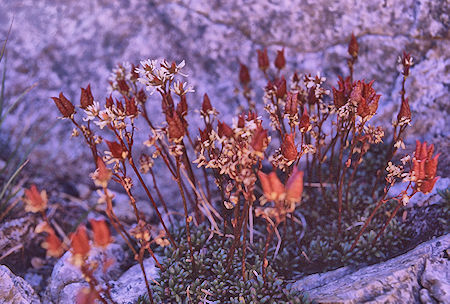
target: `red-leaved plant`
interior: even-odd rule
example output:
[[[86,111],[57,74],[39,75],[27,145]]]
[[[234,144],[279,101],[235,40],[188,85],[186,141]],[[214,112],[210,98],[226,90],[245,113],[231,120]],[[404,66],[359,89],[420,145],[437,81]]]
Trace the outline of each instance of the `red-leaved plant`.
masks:
[[[371,146],[382,142],[385,132],[383,128],[369,123],[377,111],[380,98],[375,89],[374,81],[353,80],[353,70],[358,58],[359,48],[356,37],[352,34],[348,49],[349,77],[339,77],[338,85],[330,91],[322,87],[326,79],[320,75],[282,75],[286,64],[284,49],[277,52],[272,71],[267,49],[257,51],[257,64],[267,81],[264,91],[263,106],[253,100],[250,72],[246,64],[240,63],[239,78],[247,108],[232,122],[221,121],[209,97],[205,93],[199,112],[204,125],[196,132],[190,128],[188,95],[194,90],[182,80],[184,63],[150,60],[141,61],[140,66],[123,64],[114,69],[110,82],[111,94],[102,105],[93,97],[90,86],[81,89],[79,111],[62,93],[53,99],[63,118],[71,121],[75,126],[73,136],[82,135],[91,152],[96,171],[90,176],[101,191],[101,199],[106,205],[106,215],[114,228],[125,241],[141,266],[150,300],[153,304],[152,294],[145,272],[143,260],[146,251],[153,257],[158,267],[162,268],[151,248],[150,244],[178,247],[164,218],[172,222],[171,213],[160,190],[154,164],[163,165],[176,183],[180,196],[174,200],[182,203],[190,258],[194,275],[197,269],[191,238],[191,227],[205,221],[209,222],[212,233],[223,235],[231,230],[234,239],[225,262],[230,268],[237,247],[242,248],[242,261],[246,259],[247,241],[253,242],[253,216],[262,217],[268,223],[262,273],[265,281],[268,248],[274,232],[278,238],[276,253],[282,241],[278,228],[280,224],[303,222],[295,217],[295,210],[301,205],[304,179],[320,188],[323,195],[327,195],[324,188],[332,187],[338,199],[338,233],[342,232],[342,207],[348,205],[349,192],[359,167]],[[384,196],[379,199],[372,213],[354,240],[353,249],[378,209],[392,198],[399,203],[378,234],[378,238],[398,211],[417,192],[429,193],[436,182],[437,155],[433,157],[433,146],[418,142],[415,154],[410,158],[402,158],[403,166],[395,166],[391,160],[403,143],[404,133],[412,118],[405,92],[405,83],[412,65],[412,57],[404,52],[400,60],[403,70],[401,105],[394,128],[389,154]],[[96,287],[97,282],[86,259],[89,254],[90,242],[82,225],[71,237],[71,248],[75,262],[89,281],[90,287],[79,294],[80,302],[87,303],[92,299],[110,300],[109,290]],[[129,232],[115,215],[108,184],[112,181],[119,183],[127,194],[136,218],[136,225]],[[160,222],[163,231],[156,236],[151,234],[152,227],[141,217],[133,192],[138,185],[143,189]],[[112,241],[104,222],[93,221],[94,245],[104,248]],[[32,187],[27,194],[28,210],[43,212],[45,220],[43,197]],[[50,231],[46,244],[49,254],[56,256],[59,239]],[[396,196],[388,198],[388,191],[400,177],[406,184],[406,188]],[[135,141],[136,132],[148,133],[144,152],[135,148],[141,144]],[[165,125],[158,127],[156,106],[158,98]],[[263,163],[272,165],[271,173],[263,173]],[[262,106],[267,114],[267,122],[257,112]],[[148,127],[137,129],[136,122],[141,119]],[[323,177],[323,167],[335,168]],[[272,137],[277,138],[274,149],[269,148]],[[146,181],[145,174],[151,177],[152,189]],[[380,169],[375,183],[385,175]],[[242,262],[242,275],[245,281],[245,263]],[[404,167],[407,163],[411,166],[409,172]],[[217,211],[218,207],[231,212]]]

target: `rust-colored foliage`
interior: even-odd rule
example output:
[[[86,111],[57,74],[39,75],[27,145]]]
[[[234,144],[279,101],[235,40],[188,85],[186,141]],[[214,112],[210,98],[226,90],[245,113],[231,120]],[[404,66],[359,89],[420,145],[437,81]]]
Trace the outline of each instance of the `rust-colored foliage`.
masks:
[[[36,186],[36,185],[33,184],[29,189],[25,189],[25,195],[24,200],[26,204],[24,209],[28,212],[34,212],[32,213],[42,212],[46,210],[48,200],[47,195],[45,190],[42,190],[40,193]]]

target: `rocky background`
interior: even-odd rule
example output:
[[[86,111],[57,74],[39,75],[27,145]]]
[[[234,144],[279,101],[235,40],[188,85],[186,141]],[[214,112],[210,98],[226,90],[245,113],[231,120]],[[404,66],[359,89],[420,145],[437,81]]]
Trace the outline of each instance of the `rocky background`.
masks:
[[[360,53],[354,78],[375,79],[375,87],[382,95],[378,112],[381,121],[389,123],[397,114],[400,102],[401,75],[397,67],[397,58],[404,51],[411,52],[415,62],[406,86],[414,119],[406,141],[411,151],[415,138],[435,143],[437,152],[441,151],[438,188],[447,188],[450,174],[448,158],[450,130],[449,106],[450,64],[449,21],[450,3],[445,0],[399,0],[367,1],[345,0],[296,0],[194,0],[188,1],[166,0],[79,0],[5,0],[0,2],[0,40],[5,38],[12,21],[12,28],[8,44],[7,62],[6,99],[12,101],[31,85],[36,85],[15,112],[8,116],[0,130],[0,161],[7,159],[15,144],[14,137],[28,129],[25,143],[41,140],[31,155],[31,162],[26,166],[37,185],[56,180],[52,190],[73,194],[82,199],[73,203],[73,211],[88,200],[95,201],[90,195],[88,174],[93,170],[88,151],[79,138],[71,138],[71,124],[56,119],[59,114],[50,98],[62,92],[77,104],[81,88],[90,83],[96,99],[102,101],[107,95],[107,81],[113,66],[124,61],[135,63],[148,58],[164,58],[177,61],[186,60],[187,81],[197,90],[188,100],[192,109],[200,105],[202,95],[207,92],[213,104],[228,122],[234,114],[240,102],[238,77],[239,61],[248,64],[253,81],[256,103],[262,104],[260,88],[264,83],[257,68],[256,50],[267,47],[272,61],[277,50],[284,48],[288,64],[285,75],[289,77],[292,71],[316,74],[319,70],[327,79],[328,88],[336,84],[337,75],[347,75],[347,44],[353,31],[360,45]],[[438,255],[429,253],[430,261],[420,256],[403,268],[394,268],[400,261],[385,264],[386,273],[395,279],[370,277],[375,268],[364,269],[357,275],[368,279],[362,282],[374,294],[373,303],[385,303],[386,290],[402,291],[405,276],[409,276],[407,287],[413,300],[427,303],[427,297],[448,300],[439,293],[449,289],[448,267],[448,236],[443,239],[438,262],[433,258]],[[3,265],[0,269],[0,281],[5,291],[20,289],[2,297],[28,298],[28,303],[40,302],[29,284],[47,301],[66,301],[81,284],[80,278],[58,277],[66,265],[64,256],[57,264],[48,285],[28,271],[25,281],[13,274]],[[345,278],[336,283],[332,273],[324,276],[321,285],[308,285],[308,277],[301,283],[309,292],[328,301],[338,286],[353,282],[353,270],[344,269]],[[8,231],[17,226],[25,233],[15,236],[20,244],[30,228],[19,219],[1,225],[0,235],[9,236]],[[110,275],[117,289],[128,287],[130,273]],[[343,304],[368,300],[362,295],[350,296],[346,289],[339,297]],[[386,285],[373,287],[370,282],[387,281]],[[161,178],[161,187],[165,187],[172,180]],[[117,211],[126,220],[130,210]],[[190,122],[195,127],[195,114],[192,110]],[[5,247],[0,239],[0,256]],[[429,275],[437,262],[440,266]],[[395,294],[393,301],[404,295]],[[152,210],[142,210],[150,216]],[[440,281],[444,287],[435,287]]]
[[[273,61],[276,51],[284,47],[290,69],[285,72],[288,77],[292,70],[314,74],[319,71],[328,78],[328,86],[336,85],[337,75],[346,75],[347,43],[352,32],[356,35],[360,44],[360,55],[355,74],[357,78],[376,79],[375,87],[382,95],[378,112],[384,121],[390,122],[398,110],[401,75],[397,69],[397,57],[405,50],[412,53],[415,63],[406,86],[413,114],[413,123],[408,142],[423,138],[438,143],[437,149],[442,152],[448,150],[449,126],[449,46],[449,2],[444,0],[329,1],[325,0],[304,1],[270,0],[257,1],[243,0],[230,1],[212,0],[179,1],[175,0],[123,0],[117,1],[95,0],[89,1],[9,0],[0,2],[0,37],[4,38],[12,21],[12,31],[8,45],[7,98],[12,99],[33,84],[38,85],[26,96],[24,104],[6,121],[6,130],[34,123],[30,137],[38,138],[43,135],[42,144],[34,150],[31,164],[62,178],[86,175],[93,168],[83,160],[89,159],[88,152],[78,139],[70,139],[70,124],[54,119],[59,114],[49,98],[61,92],[77,103],[80,89],[90,83],[97,99],[102,101],[107,94],[107,80],[110,72],[115,65],[124,61],[136,63],[145,58],[165,58],[178,61],[186,60],[189,83],[194,85],[196,92],[189,101],[193,108],[200,104],[201,96],[207,91],[213,103],[223,115],[234,114],[240,101],[235,89],[239,87],[238,77],[239,61],[249,65],[253,79],[260,79],[256,64],[256,50],[267,47]],[[6,151],[10,142],[5,141],[1,150]],[[261,91],[255,86],[257,103]]]

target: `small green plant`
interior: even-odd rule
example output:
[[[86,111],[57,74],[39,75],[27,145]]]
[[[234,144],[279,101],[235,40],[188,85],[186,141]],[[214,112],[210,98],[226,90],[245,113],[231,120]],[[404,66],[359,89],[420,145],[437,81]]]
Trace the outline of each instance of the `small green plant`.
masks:
[[[159,276],[158,283],[152,286],[155,303],[272,303],[312,303],[306,295],[288,289],[286,280],[269,265],[266,270],[266,277],[264,281],[262,272],[263,266],[264,239],[260,238],[253,246],[249,246],[245,268],[247,281],[242,280],[241,266],[242,260],[242,250],[238,248],[231,267],[227,269],[226,261],[228,250],[232,244],[232,238],[215,234],[211,236],[208,227],[202,224],[191,231],[192,243],[197,270],[196,275],[192,274],[192,264],[189,258],[189,247],[186,240],[186,231],[185,227],[176,228],[172,234],[179,245],[178,250],[171,247],[157,248],[156,253],[162,257],[161,269]],[[149,303],[148,298],[141,298],[137,303]]]

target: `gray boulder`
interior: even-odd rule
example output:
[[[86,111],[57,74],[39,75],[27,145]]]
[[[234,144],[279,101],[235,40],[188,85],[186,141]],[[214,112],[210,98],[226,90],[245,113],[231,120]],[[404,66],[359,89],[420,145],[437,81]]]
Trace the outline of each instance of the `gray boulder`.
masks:
[[[110,282],[112,287],[111,292],[112,297],[114,301],[120,304],[131,304],[135,303],[139,296],[141,296],[147,293],[147,291],[143,275],[139,264],[136,264],[123,273],[118,280]],[[157,274],[158,270],[154,262],[153,258],[148,258],[144,260],[144,265],[146,273],[147,278],[150,284],[152,284],[152,281],[157,280],[158,276]]]
[[[87,285],[79,269],[70,263],[70,259],[72,255],[70,251],[67,251],[55,265],[45,293],[46,301],[54,303],[66,303],[63,299],[74,299],[81,288]],[[107,248],[105,252],[100,251],[96,249],[92,249],[88,262],[96,261],[99,265],[94,274],[103,274],[95,277],[103,283],[116,278],[121,274],[121,267],[126,261],[126,254],[118,244],[110,244]],[[115,263],[104,272],[103,271],[101,262],[106,258],[115,258]]]
[[[448,251],[450,247],[450,235],[443,236],[424,243],[407,253],[382,263],[364,267],[358,270],[345,267],[327,273],[310,275],[296,282],[292,288],[305,291],[313,299],[320,303],[334,303],[345,304],[368,303],[450,303],[450,271],[448,263]]]
[[[20,277],[13,274],[8,267],[0,264],[0,304],[40,304],[41,302],[39,297],[32,288],[25,280]]]
[[[114,65],[124,61],[136,62],[148,58],[165,58],[178,61],[186,59],[189,84],[195,85],[196,93],[188,99],[191,109],[200,103],[203,93],[208,92],[212,101],[226,121],[230,121],[241,99],[233,90],[239,87],[238,79],[239,61],[249,65],[251,76],[260,88],[264,83],[257,69],[255,50],[268,47],[272,62],[277,49],[285,48],[289,69],[284,73],[288,75],[295,69],[302,73],[315,73],[319,71],[328,78],[329,86],[335,85],[338,75],[346,75],[347,44],[351,33],[355,33],[360,44],[360,55],[355,70],[355,78],[375,79],[375,87],[382,95],[379,112],[383,121],[389,123],[398,111],[401,75],[396,66],[397,57],[404,50],[412,53],[416,64],[411,70],[411,77],[406,84],[413,114],[412,139],[420,138],[438,142],[448,138],[450,122],[448,102],[449,70],[450,61],[448,55],[449,4],[446,0],[340,1],[300,1],[288,0],[238,1],[124,0],[115,2],[107,1],[44,1],[25,0],[21,1],[1,1],[0,6],[0,36],[4,36],[14,15],[14,24],[8,47],[7,99],[12,99],[34,82],[38,85],[4,126],[13,130],[18,121],[40,121],[32,130],[31,137],[46,134],[42,145],[35,150],[32,163],[37,167],[54,168],[51,172],[56,175],[77,174],[84,176],[93,169],[88,150],[78,138],[70,139],[71,125],[65,121],[48,130],[56,120],[51,118],[59,115],[50,98],[63,90],[68,98],[78,104],[79,88],[91,83],[95,98],[101,101],[106,96],[107,78]],[[172,187],[170,177],[160,182],[163,189]],[[257,103],[261,105],[261,90],[256,90]],[[191,126],[195,127],[197,117],[192,112]],[[157,101],[152,97],[149,103]]]

